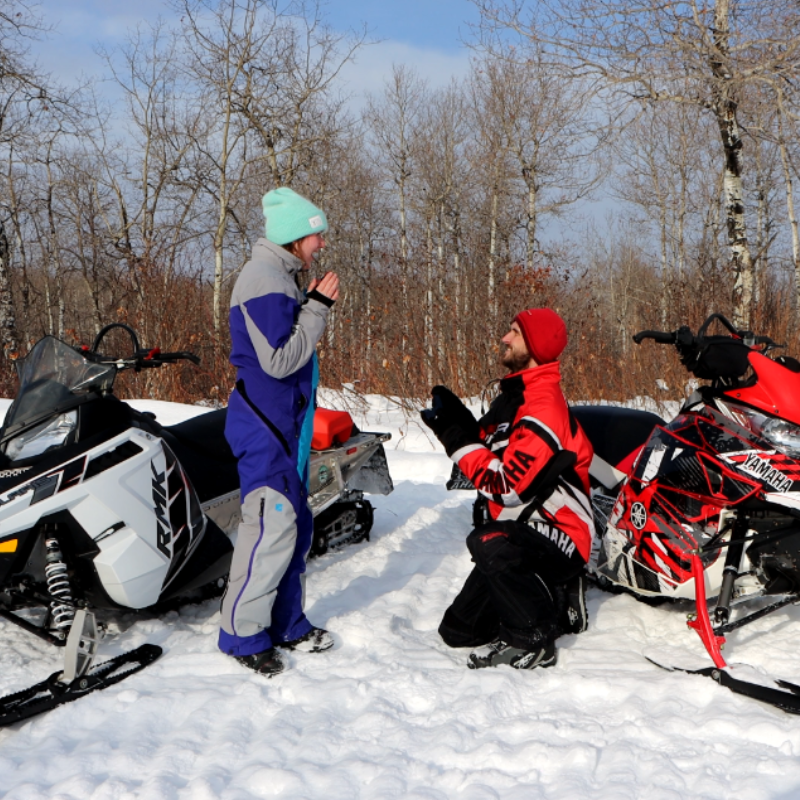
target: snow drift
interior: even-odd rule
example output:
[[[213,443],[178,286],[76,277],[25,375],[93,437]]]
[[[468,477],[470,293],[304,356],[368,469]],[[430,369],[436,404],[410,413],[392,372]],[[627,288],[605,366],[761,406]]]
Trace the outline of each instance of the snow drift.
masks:
[[[544,671],[466,670],[466,651],[446,649],[436,632],[442,614],[472,567],[463,541],[470,528],[472,494],[444,490],[451,464],[437,445],[389,399],[368,397],[355,421],[362,429],[392,431],[386,451],[397,490],[387,497],[371,497],[376,509],[372,541],[324,556],[308,564],[307,607],[310,620],[333,631],[338,644],[326,654],[290,654],[288,671],[272,681],[253,674],[216,650],[218,607],[214,600],[157,618],[135,613],[120,617],[117,636],[103,641],[98,661],[150,641],[165,648],[163,658],[126,682],[0,732],[0,794],[12,800],[128,800],[239,800],[274,797],[334,800],[360,798],[567,800],[588,798],[672,800],[687,798],[791,798],[800,795],[800,720],[733,694],[704,678],[658,670],[643,657],[657,654],[662,661],[704,657],[701,643],[686,627],[683,607],[670,605],[651,607],[629,598],[589,590],[590,630],[560,639],[559,665]],[[800,611],[792,607],[731,636],[737,660],[793,681],[800,677],[795,655],[800,638]],[[60,668],[60,652],[0,619],[0,694],[10,693]],[[201,408],[137,400],[167,425],[205,411]]]

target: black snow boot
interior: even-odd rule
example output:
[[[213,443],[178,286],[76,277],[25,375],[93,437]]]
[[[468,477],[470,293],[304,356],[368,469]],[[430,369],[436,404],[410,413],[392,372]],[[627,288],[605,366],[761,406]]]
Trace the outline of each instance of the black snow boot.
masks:
[[[507,664],[516,669],[528,669],[551,667],[557,663],[557,650],[554,642],[529,650],[519,649],[499,639],[476,649],[470,654],[467,666],[472,669],[477,669]]]
[[[562,632],[568,634],[578,634],[588,629],[588,615],[585,598],[586,580],[586,574],[582,572],[563,585],[556,587],[556,599],[558,608],[559,626]]]
[[[246,656],[233,656],[237,661],[244,666],[254,671],[267,677],[272,677],[280,673],[285,669],[285,664],[279,651],[274,647],[262,652]]]

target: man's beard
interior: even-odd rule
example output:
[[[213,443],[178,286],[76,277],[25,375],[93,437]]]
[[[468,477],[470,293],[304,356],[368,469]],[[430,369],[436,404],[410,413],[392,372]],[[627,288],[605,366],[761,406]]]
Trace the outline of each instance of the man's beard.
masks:
[[[504,367],[508,368],[510,373],[518,372],[526,368],[531,357],[526,353],[526,354],[515,353],[511,348],[506,348],[506,351],[501,355],[500,359],[501,363]]]

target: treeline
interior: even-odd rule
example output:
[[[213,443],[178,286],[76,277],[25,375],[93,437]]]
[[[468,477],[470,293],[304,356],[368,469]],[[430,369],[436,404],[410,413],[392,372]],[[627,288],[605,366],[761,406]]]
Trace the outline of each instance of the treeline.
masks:
[[[687,382],[672,352],[630,342],[640,328],[695,327],[714,310],[796,347],[800,250],[793,196],[800,155],[792,71],[797,69],[798,13],[789,2],[657,5],[576,0],[508,6],[480,2],[484,22],[467,76],[436,89],[410,66],[396,65],[383,91],[356,108],[343,93],[340,71],[368,45],[362,33],[338,33],[325,24],[318,6],[247,0],[175,0],[176,24],[142,25],[123,48],[102,54],[105,83],[64,87],[37,72],[23,44],[42,29],[22,2],[0,0],[0,144],[4,190],[0,196],[0,392],[14,394],[13,361],[44,333],[87,344],[108,321],[128,322],[147,346],[197,351],[202,367],[148,372],[129,383],[127,392],[166,399],[226,401],[234,378],[227,364],[227,305],[233,283],[263,225],[260,198],[270,188],[290,185],[326,210],[332,228],[318,270],[336,270],[345,288],[320,351],[323,385],[421,398],[435,382],[472,396],[497,374],[498,341],[518,309],[549,304],[566,317],[572,338],[565,362],[567,392],[577,399],[623,399],[642,394],[673,398]]]

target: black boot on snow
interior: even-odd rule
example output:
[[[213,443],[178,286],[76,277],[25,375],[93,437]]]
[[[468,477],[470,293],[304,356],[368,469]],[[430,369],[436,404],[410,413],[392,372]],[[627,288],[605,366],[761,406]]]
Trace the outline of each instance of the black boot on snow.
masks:
[[[473,650],[469,657],[467,666],[472,669],[477,669],[507,664],[516,669],[533,669],[539,667],[551,667],[557,663],[557,651],[554,642],[532,650],[526,650],[514,647],[500,639]]]
[[[250,669],[267,677],[272,677],[280,673],[285,669],[285,664],[279,651],[274,647],[262,652],[246,656],[234,656],[237,662]]]
[[[331,634],[326,630],[314,627],[306,634],[294,640],[282,643],[279,646],[286,649],[301,652],[309,652],[313,653],[326,651],[334,645],[334,640]]]
[[[562,632],[568,634],[578,634],[588,629],[588,615],[585,598],[586,579],[585,574],[581,573],[562,586],[557,587],[556,592],[559,620],[559,626]]]

